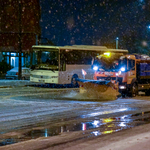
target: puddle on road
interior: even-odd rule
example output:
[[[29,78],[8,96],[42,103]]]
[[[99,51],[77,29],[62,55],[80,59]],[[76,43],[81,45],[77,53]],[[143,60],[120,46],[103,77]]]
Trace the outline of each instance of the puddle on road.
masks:
[[[51,126],[43,129],[39,128],[34,129],[27,132],[22,135],[22,138],[16,138],[11,137],[7,139],[0,139],[0,146],[2,146],[12,144],[19,142],[37,138],[42,137],[46,137],[55,136],[61,134],[65,132],[82,131],[83,131],[83,134],[89,131],[90,137],[93,136],[97,136],[105,134],[109,134],[115,132],[125,129],[141,125],[143,124],[150,123],[150,111],[146,111],[148,112],[144,112],[135,114],[126,115],[118,117],[110,118],[98,118],[98,116],[97,115],[96,120],[92,120],[87,122],[83,122],[63,125],[64,126]]]

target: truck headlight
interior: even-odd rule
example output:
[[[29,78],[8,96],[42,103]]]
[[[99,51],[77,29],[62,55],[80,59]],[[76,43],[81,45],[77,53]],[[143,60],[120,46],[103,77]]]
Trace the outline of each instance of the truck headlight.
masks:
[[[121,67],[123,68],[119,69],[123,72],[125,71],[125,67]]]
[[[126,86],[122,85],[123,86],[119,86],[119,89],[126,89]]]
[[[120,73],[116,73],[116,76],[120,75],[118,74]]]
[[[94,65],[93,70],[97,71],[98,70],[98,66],[95,66]]]

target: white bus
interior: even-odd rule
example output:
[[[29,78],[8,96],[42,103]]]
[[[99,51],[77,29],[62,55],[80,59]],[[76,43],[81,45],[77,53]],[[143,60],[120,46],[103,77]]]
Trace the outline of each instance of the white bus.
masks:
[[[30,79],[31,82],[42,83],[63,84],[70,84],[70,82],[73,86],[77,86],[76,78],[93,79],[93,76],[94,72],[91,67],[92,59],[92,58],[105,52],[110,52],[125,53],[129,52],[127,50],[111,49],[106,48],[108,47],[102,46],[91,46],[83,45],[63,46],[49,46],[39,45],[36,45],[32,46],[33,56]]]

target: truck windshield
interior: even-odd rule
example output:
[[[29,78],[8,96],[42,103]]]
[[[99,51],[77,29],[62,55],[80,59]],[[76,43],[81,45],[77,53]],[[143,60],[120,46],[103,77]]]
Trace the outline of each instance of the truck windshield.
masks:
[[[110,57],[112,58],[108,58],[101,56],[103,57],[97,58],[95,58],[93,64],[94,65],[98,66],[100,68],[105,70],[106,71],[115,71],[113,72],[118,71],[115,69],[118,69],[118,60],[119,59],[115,58]]]
[[[119,65],[118,64],[118,69],[123,68],[121,67],[125,67],[126,70],[127,68],[127,58],[122,58],[124,59],[119,59],[118,63]]]

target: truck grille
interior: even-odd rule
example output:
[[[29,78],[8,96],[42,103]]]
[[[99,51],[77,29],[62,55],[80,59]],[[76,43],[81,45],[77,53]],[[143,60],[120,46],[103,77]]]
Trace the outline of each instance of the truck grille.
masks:
[[[117,80],[119,83],[120,86],[122,83],[123,78],[122,77],[118,77]]]
[[[97,80],[116,80],[116,77],[97,77]]]

